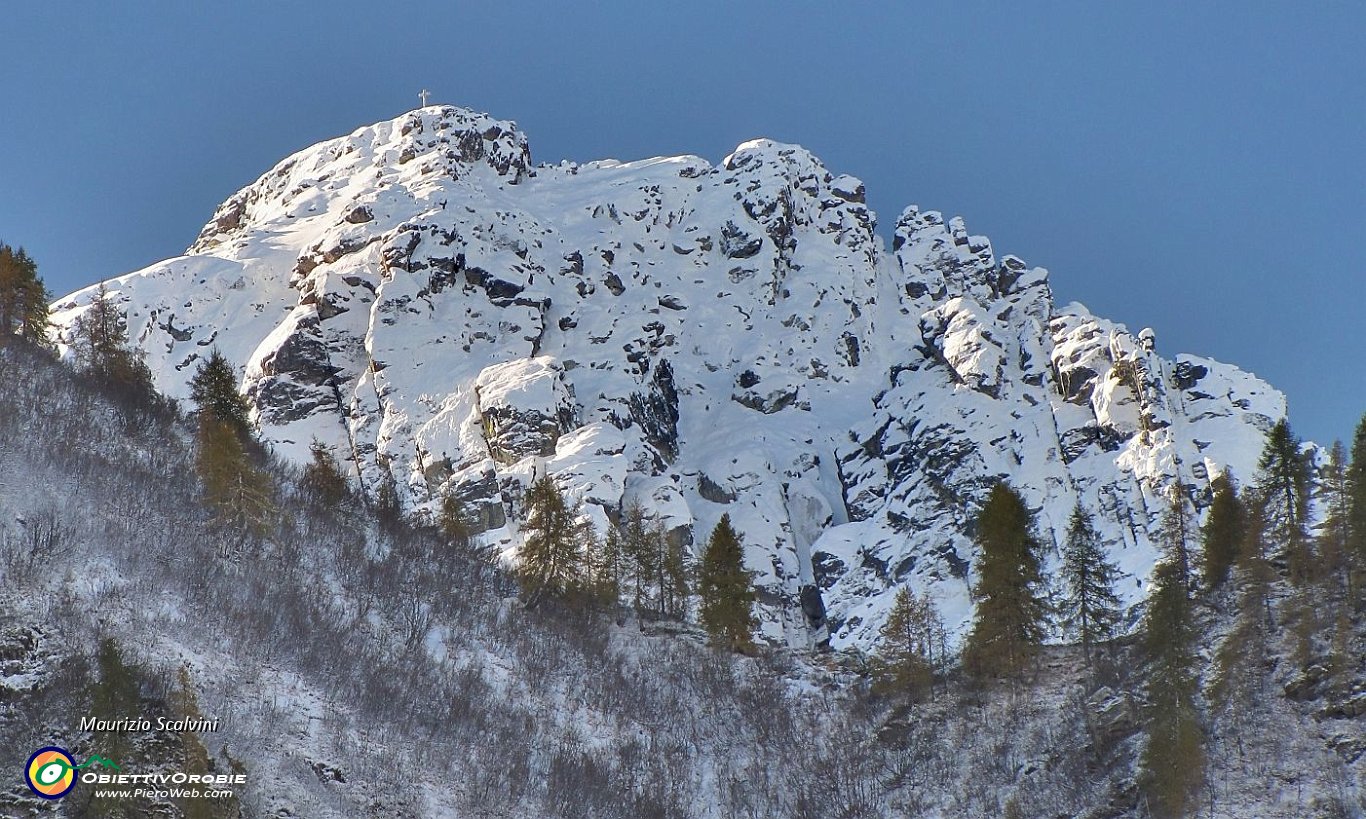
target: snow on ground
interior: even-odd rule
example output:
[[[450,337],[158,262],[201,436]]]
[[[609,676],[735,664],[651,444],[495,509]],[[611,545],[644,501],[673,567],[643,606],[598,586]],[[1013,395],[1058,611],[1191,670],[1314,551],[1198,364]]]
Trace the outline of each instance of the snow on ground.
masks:
[[[765,591],[762,630],[769,639],[803,646],[828,632],[838,646],[870,646],[899,584],[932,591],[956,634],[970,618],[971,520],[992,481],[1008,478],[1038,511],[1041,538],[1052,550],[1078,500],[1093,511],[1112,554],[1132,579],[1124,598],[1137,602],[1155,556],[1153,537],[1162,489],[1180,480],[1202,503],[1213,475],[1227,468],[1250,477],[1265,429],[1286,411],[1281,394],[1237,368],[1194,357],[1163,358],[1150,331],[1135,334],[1076,305],[1055,305],[1045,271],[996,252],[959,219],[912,206],[898,218],[891,250],[876,234],[859,179],[833,175],[805,149],[768,140],[746,142],[716,165],[694,156],[532,167],[526,138],[514,124],[460,108],[433,105],[322,143],[287,158],[220,207],[187,254],[108,283],[163,391],[182,398],[199,358],[216,345],[237,365],[265,437],[287,456],[304,459],[314,438],[336,449],[369,490],[391,473],[413,507],[431,510],[447,492],[502,515],[487,537],[515,553],[519,487],[542,461],[604,526],[632,497],[656,505],[698,550],[721,515],[728,513],[746,539],[746,561]],[[53,313],[67,340],[93,289],[59,299]],[[819,588],[828,617],[824,624],[802,614],[800,591]]]

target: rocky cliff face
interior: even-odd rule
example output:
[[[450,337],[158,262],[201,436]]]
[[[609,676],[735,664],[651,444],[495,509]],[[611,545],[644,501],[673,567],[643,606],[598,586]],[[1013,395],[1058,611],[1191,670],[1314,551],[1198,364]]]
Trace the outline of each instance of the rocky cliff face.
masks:
[[[521,495],[533,474],[551,473],[601,527],[632,499],[660,512],[674,536],[699,545],[724,512],[745,536],[747,561],[762,589],[764,635],[778,642],[870,644],[899,582],[933,590],[954,627],[970,618],[971,519],[991,482],[1008,477],[1037,508],[1044,542],[1056,544],[1078,499],[1095,512],[1113,556],[1129,575],[1121,591],[1130,602],[1140,600],[1154,556],[1157,497],[1176,480],[1204,499],[1211,477],[1224,469],[1251,476],[1265,430],[1286,411],[1282,395],[1235,367],[1193,357],[1162,358],[1150,330],[1135,334],[1076,305],[1055,305],[1045,271],[995,251],[958,220],[910,207],[897,222],[890,251],[877,235],[860,180],[833,174],[803,148],[760,139],[746,143],[716,166],[694,156],[532,167],[527,140],[512,123],[453,107],[427,107],[314,146],[287,159],[220,207],[187,254],[108,282],[163,390],[182,398],[199,359],[215,345],[239,365],[263,435],[286,455],[304,458],[314,437],[334,447],[368,489],[391,474],[419,510],[454,492],[477,514],[486,540],[515,560]],[[54,317],[66,333],[94,294],[91,288],[58,301]]]

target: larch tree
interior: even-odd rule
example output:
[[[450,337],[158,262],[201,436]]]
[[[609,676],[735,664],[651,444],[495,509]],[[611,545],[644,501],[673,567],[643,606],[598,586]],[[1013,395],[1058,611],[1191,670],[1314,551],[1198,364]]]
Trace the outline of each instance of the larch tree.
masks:
[[[662,617],[681,618],[685,616],[692,584],[690,560],[683,544],[671,541],[658,514],[648,514],[640,504],[632,502],[624,510],[613,554],[620,557],[618,577],[622,589],[632,596],[635,609]]]
[[[1172,565],[1188,592],[1190,588],[1191,572],[1190,547],[1194,525],[1194,519],[1187,488],[1177,480],[1165,489],[1165,502],[1159,524],[1159,543],[1167,559]]]
[[[1355,431],[1351,448],[1351,459],[1346,475],[1348,522],[1347,528],[1349,552],[1354,558],[1359,571],[1366,571],[1366,415],[1363,415]],[[1358,599],[1366,596],[1358,594]]]
[[[879,686],[890,691],[904,692],[917,700],[932,690],[935,672],[943,663],[943,656],[936,657],[936,653],[946,640],[946,631],[942,618],[929,594],[918,595],[907,586],[902,586],[898,590],[887,620],[881,629],[875,671]]]
[[[431,539],[422,549],[426,552],[426,559],[439,583],[444,585],[459,577],[464,569],[463,558],[467,555],[474,528],[469,509],[455,494],[448,492],[442,494],[432,524],[439,537]]]
[[[37,264],[22,247],[16,249],[0,241],[0,345],[16,335],[30,342],[44,346],[48,344],[48,307],[50,295],[38,273]]]
[[[698,591],[701,599],[699,617],[701,623],[715,643],[732,651],[748,652],[754,649],[752,633],[757,623],[753,613],[755,594],[751,575],[744,567],[742,537],[735,531],[727,513],[720,520],[710,536],[699,565],[697,576]]]
[[[594,595],[603,603],[612,607],[619,605],[628,572],[627,561],[623,550],[622,537],[618,527],[610,525],[597,550],[590,556],[589,565]]]
[[[1212,502],[1202,531],[1203,549],[1203,560],[1202,573],[1205,585],[1209,589],[1217,588],[1227,581],[1231,568],[1238,560],[1247,537],[1246,512],[1231,474],[1227,472],[1216,477],[1212,483]]]
[[[595,584],[596,578],[595,566],[601,562],[601,556],[604,549],[604,539],[599,536],[597,529],[590,518],[582,514],[581,507],[575,504],[570,507],[574,519],[573,526],[572,542],[576,552],[578,563],[577,578],[570,588],[570,594],[578,603],[606,603]]]
[[[1233,627],[1217,647],[1210,682],[1206,690],[1218,718],[1238,720],[1255,712],[1266,690],[1262,683],[1270,654],[1271,636],[1275,630],[1270,594],[1275,572],[1267,556],[1265,510],[1258,486],[1254,484],[1244,488],[1239,494],[1244,521],[1242,542],[1238,547],[1232,578],[1237,604]]]
[[[1178,567],[1169,559],[1157,564],[1145,622],[1144,644],[1150,663],[1147,691],[1149,704],[1146,742],[1139,758],[1139,784],[1150,813],[1159,819],[1177,819],[1192,815],[1205,767],[1204,733],[1196,709],[1198,682],[1195,672],[1195,632],[1189,592]]]
[[[1292,582],[1302,585],[1312,577],[1313,559],[1308,530],[1310,487],[1309,463],[1296,436],[1285,419],[1280,419],[1269,433],[1259,464],[1258,495],[1263,505],[1267,535],[1276,553],[1284,556]]]
[[[664,571],[664,544],[660,529],[640,504],[633,502],[627,505],[623,513],[620,540],[621,553],[624,558],[622,580],[627,593],[631,595],[634,607],[641,612],[658,611],[660,598],[659,591],[659,581]]]
[[[1115,582],[1119,573],[1118,568],[1108,559],[1091,516],[1079,502],[1075,507],[1070,520],[1063,551],[1061,572],[1065,590],[1062,601],[1062,625],[1081,640],[1088,668],[1091,663],[1091,646],[1112,638],[1119,619],[1119,600],[1115,592]]]
[[[1319,487],[1319,501],[1325,514],[1318,536],[1319,552],[1325,578],[1335,584],[1347,580],[1349,573],[1349,554],[1351,534],[1351,494],[1348,479],[1349,466],[1345,447],[1341,441],[1335,441],[1330,449],[1328,458],[1320,474]]]
[[[658,528],[663,554],[660,592],[661,604],[661,613],[668,617],[681,620],[686,618],[688,613],[688,600],[692,593],[693,579],[692,561],[683,542],[671,539],[660,524]]]
[[[152,374],[139,352],[129,345],[125,318],[115,303],[105,284],[101,282],[89,306],[74,322],[72,344],[78,367],[86,373],[93,376],[118,394],[143,401],[156,395]]]
[[[197,369],[191,380],[191,398],[196,403],[198,423],[196,465],[206,498],[215,509],[218,522],[242,535],[259,539],[271,530],[277,512],[273,489],[268,474],[254,465],[245,446],[252,440],[246,417],[246,403],[238,391],[231,366],[216,347]]]
[[[1253,486],[1247,488],[1242,494],[1247,524],[1243,543],[1237,564],[1241,575],[1240,610],[1250,610],[1261,608],[1267,631],[1271,631],[1275,624],[1269,593],[1271,584],[1275,578],[1275,571],[1270,560],[1267,539],[1268,526],[1267,505],[1260,487]]]
[[[216,522],[241,536],[258,539],[265,536],[273,527],[277,512],[269,475],[253,465],[234,429],[211,414],[202,414],[199,419],[196,456],[196,467],[208,502],[216,512]]]
[[[311,460],[305,467],[300,483],[302,488],[312,502],[323,507],[332,507],[338,505],[350,495],[350,486],[338,460],[327,446],[315,438],[310,446]]]
[[[526,496],[525,505],[527,515],[523,530],[524,538],[517,575],[522,585],[528,606],[534,606],[545,594],[564,595],[579,589],[584,581],[584,561],[578,542],[581,533],[576,509],[568,503],[552,477],[546,475],[535,482]]]
[[[177,670],[175,686],[169,692],[167,701],[173,720],[203,720],[189,666],[187,662]],[[190,774],[205,775],[213,772],[213,763],[207,750],[194,730],[182,730],[177,732],[182,751],[184,772]],[[212,819],[224,815],[224,805],[216,800],[188,797],[178,802],[184,819]],[[227,815],[232,815],[236,808],[235,800]]]
[[[87,371],[103,369],[107,364],[127,343],[127,333],[123,317],[113,302],[106,283],[101,282],[86,310],[78,316],[74,324],[74,336],[72,346],[78,365],[82,369]]]
[[[976,539],[982,554],[978,570],[978,582],[974,590],[977,602],[973,625],[963,647],[964,668],[978,678],[1001,677],[1017,680],[1033,660],[1044,638],[1050,608],[1043,595],[1038,541],[1034,532],[1034,519],[1023,498],[1002,480],[993,487],[977,518]]]

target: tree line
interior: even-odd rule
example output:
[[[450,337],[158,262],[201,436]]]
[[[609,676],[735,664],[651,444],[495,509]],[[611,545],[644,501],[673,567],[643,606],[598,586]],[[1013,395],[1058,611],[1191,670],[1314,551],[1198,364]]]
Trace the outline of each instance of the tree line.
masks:
[[[629,505],[602,539],[549,475],[534,482],[525,499],[524,543],[516,573],[529,605],[549,594],[628,606],[645,615],[682,620],[689,616],[689,600],[698,598],[697,620],[718,644],[743,653],[754,649],[754,592],[751,573],[744,567],[742,537],[725,515],[713,530],[695,567],[683,542],[667,534],[660,520],[637,505]],[[196,468],[204,499],[220,529],[232,535],[233,552],[242,553],[271,532],[282,512],[265,463],[268,453],[257,436],[233,365],[216,346],[200,361],[190,381],[196,433]],[[103,282],[75,324],[70,341],[76,367],[121,398],[163,413],[174,413],[174,405],[157,394],[151,372],[138,349],[129,343],[126,319]],[[16,338],[49,347],[47,304],[51,298],[27,252],[0,243],[0,343]],[[354,496],[342,467],[328,448],[316,440],[300,481],[306,495],[319,505],[334,505]],[[381,523],[393,526],[403,521],[401,498],[391,475],[376,487],[373,510]],[[454,540],[469,532],[458,503],[449,497],[442,503],[436,525]]]
[[[1153,571],[1138,634],[1146,661],[1147,736],[1138,762],[1140,786],[1148,813],[1160,817],[1184,817],[1193,809],[1206,767],[1206,730],[1197,707],[1202,691],[1196,647],[1202,631],[1196,607],[1236,613],[1238,624],[1221,652],[1208,694],[1225,700],[1259,673],[1255,658],[1268,656],[1275,621],[1269,587],[1279,581],[1292,591],[1280,624],[1291,631],[1296,662],[1305,669],[1326,650],[1331,673],[1344,686],[1355,659],[1350,654],[1350,620],[1366,612],[1361,589],[1366,577],[1366,419],[1355,430],[1350,459],[1343,443],[1334,443],[1317,477],[1311,455],[1283,419],[1269,430],[1254,480],[1243,488],[1228,471],[1212,480],[1207,514],[1201,527],[1186,487],[1176,482],[1168,488],[1156,530],[1161,556]],[[1096,650],[1119,636],[1122,611],[1114,588],[1120,572],[1108,558],[1090,513],[1078,503],[1070,518],[1053,589],[1042,576],[1042,545],[1025,499],[1004,480],[992,487],[975,520],[975,541],[981,552],[972,593],[976,604],[973,622],[961,646],[960,669],[972,684],[1021,683],[1033,671],[1051,625],[1079,644],[1088,670]],[[929,693],[951,665],[936,634],[944,628],[931,600],[902,587],[884,627],[875,670],[886,687],[917,700]],[[1326,512],[1316,532],[1311,528],[1311,498]]]
[[[698,598],[697,620],[716,644],[737,652],[754,651],[753,628],[758,624],[753,612],[755,596],[752,573],[744,567],[743,539],[726,513],[713,529],[695,567],[681,538],[669,535],[657,515],[649,515],[639,504],[627,504],[616,524],[601,539],[592,524],[565,497],[552,476],[536,479],[525,498],[526,520],[522,528],[524,540],[516,573],[529,606],[535,604],[547,593],[613,607],[625,604],[644,615],[681,620],[688,619],[692,595]]]

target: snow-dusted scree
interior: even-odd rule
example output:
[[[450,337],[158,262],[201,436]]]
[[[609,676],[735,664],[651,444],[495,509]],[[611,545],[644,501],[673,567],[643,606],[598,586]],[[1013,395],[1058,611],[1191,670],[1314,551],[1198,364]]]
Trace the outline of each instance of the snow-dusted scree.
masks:
[[[829,638],[837,646],[871,644],[900,581],[933,591],[951,627],[961,632],[970,617],[971,521],[987,487],[1005,475],[1037,509],[1044,543],[1057,543],[1077,500],[1093,510],[1111,555],[1129,576],[1120,586],[1126,603],[1141,599],[1156,552],[1152,542],[1163,487],[1178,480],[1203,504],[1219,471],[1252,476],[1265,431],[1285,413],[1284,396],[1246,372],[1203,358],[1158,356],[1151,330],[1135,334],[1076,305],[1056,306],[1044,270],[995,254],[988,240],[935,212],[909,207],[897,221],[890,251],[876,234],[860,180],[834,175],[802,147],[761,140],[745,143],[716,166],[694,156],[532,167],[527,140],[514,124],[458,108],[433,106],[325,142],[290,157],[223,204],[185,255],[108,282],[163,391],[182,398],[199,360],[215,345],[237,364],[264,438],[287,456],[304,460],[314,437],[331,446],[370,490],[392,473],[412,507],[429,507],[451,492],[477,513],[487,540],[515,560],[521,497],[533,473],[548,471],[601,523],[631,499],[659,512],[674,535],[699,544],[724,512],[742,533],[761,594],[762,634],[802,647]],[[54,317],[66,335],[94,294],[93,287],[58,301]]]

